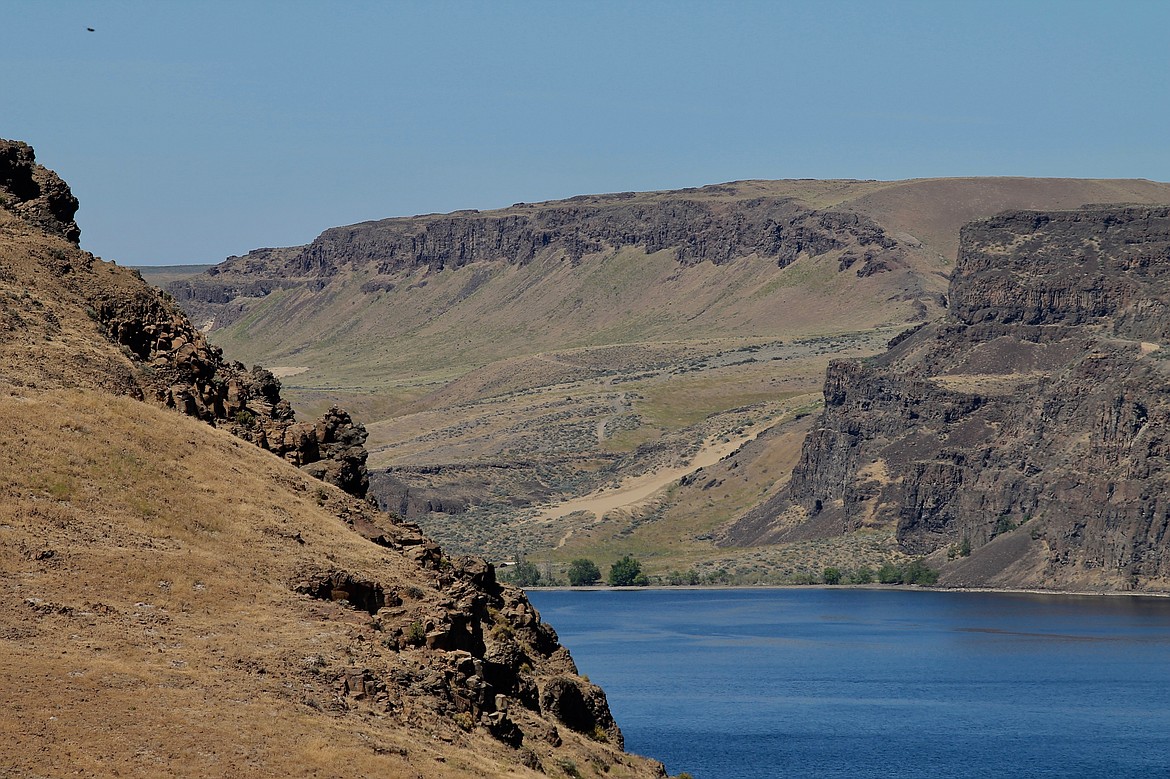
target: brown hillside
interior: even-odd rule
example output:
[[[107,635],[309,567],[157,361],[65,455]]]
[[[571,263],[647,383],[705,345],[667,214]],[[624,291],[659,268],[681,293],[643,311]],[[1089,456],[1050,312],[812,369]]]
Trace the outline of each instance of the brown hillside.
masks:
[[[67,198],[23,144],[0,143],[0,425],[4,433],[0,511],[0,697],[1,768],[11,775],[521,777],[575,770],[585,776],[663,776],[661,765],[625,753],[602,691],[577,675],[572,659],[517,589],[497,584],[492,567],[474,558],[447,556],[413,526],[393,520],[364,500],[364,431],[335,409],[317,423],[297,423],[273,376],[226,362],[176,309],[132,273],[77,249]]]

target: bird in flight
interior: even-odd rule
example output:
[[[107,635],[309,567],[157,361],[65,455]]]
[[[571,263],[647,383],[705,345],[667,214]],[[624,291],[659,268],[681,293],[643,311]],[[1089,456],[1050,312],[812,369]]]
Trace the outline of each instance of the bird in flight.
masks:
[[[88,32],[95,32],[95,28],[89,27],[86,28]]]

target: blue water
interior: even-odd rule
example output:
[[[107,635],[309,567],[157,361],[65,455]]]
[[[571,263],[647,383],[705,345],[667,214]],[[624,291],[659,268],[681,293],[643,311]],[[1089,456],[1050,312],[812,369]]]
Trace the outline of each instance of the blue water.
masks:
[[[686,771],[698,779],[739,779],[813,777],[1170,777],[1170,599],[797,588],[760,590],[530,591],[529,597],[571,651],[582,673],[604,688],[629,750],[662,760],[671,774]]]

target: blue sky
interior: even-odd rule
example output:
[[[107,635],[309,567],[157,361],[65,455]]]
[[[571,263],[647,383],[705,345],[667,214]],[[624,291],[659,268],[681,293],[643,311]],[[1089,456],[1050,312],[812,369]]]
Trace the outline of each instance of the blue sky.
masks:
[[[43,163],[63,174],[81,200],[82,246],[125,265],[212,262],[258,247],[303,244],[327,227],[383,217],[511,204],[596,192],[677,188],[747,178],[899,178],[972,175],[1170,178],[1170,0],[934,2],[436,2],[148,2],[9,0],[0,30],[0,136],[31,142]]]

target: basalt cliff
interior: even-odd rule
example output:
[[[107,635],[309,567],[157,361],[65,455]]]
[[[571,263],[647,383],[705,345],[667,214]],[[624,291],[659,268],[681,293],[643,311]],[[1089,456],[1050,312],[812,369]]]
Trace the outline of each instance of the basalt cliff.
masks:
[[[1170,207],[1134,206],[1051,212],[1009,212],[967,225],[962,232],[957,264],[950,282],[948,316],[895,338],[885,353],[867,360],[831,362],[824,384],[825,411],[808,436],[787,489],[724,529],[723,544],[751,544],[836,536],[871,527],[894,528],[903,552],[927,556],[942,569],[941,584],[1103,590],[1165,590],[1170,588],[1170,474],[1167,470],[1170,365],[1165,349],[1170,330]]]
[[[682,267],[707,262],[722,266],[753,254],[784,268],[803,254],[818,256],[840,249],[839,268],[861,277],[908,267],[904,247],[870,218],[849,210],[815,209],[790,196],[744,197],[734,185],[717,185],[693,190],[653,194],[626,193],[578,197],[549,203],[517,205],[494,212],[463,211],[449,214],[390,219],[328,229],[307,246],[278,249],[259,249],[215,266],[203,276],[174,282],[167,288],[195,317],[225,328],[245,309],[228,307],[231,301],[265,296],[275,290],[307,287],[318,292],[344,271],[365,272],[362,293],[389,292],[401,284],[401,273],[419,270],[434,274],[475,264],[503,263],[522,266],[551,256],[578,266],[584,259],[634,246],[645,255],[669,250]]]
[[[298,422],[272,373],[224,360],[174,303],[130,272],[78,248],[77,203],[60,177],[37,164],[30,146],[0,140],[0,470],[4,475],[0,505],[0,691],[5,769],[20,777],[74,773],[151,776],[523,776],[552,775],[665,776],[661,765],[626,753],[603,692],[580,676],[571,657],[520,590],[497,582],[493,567],[477,558],[447,555],[415,526],[378,511],[367,498],[365,429],[336,407],[314,422]]]

